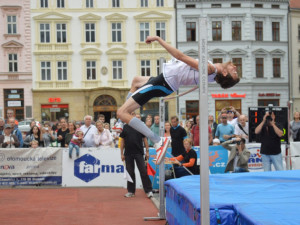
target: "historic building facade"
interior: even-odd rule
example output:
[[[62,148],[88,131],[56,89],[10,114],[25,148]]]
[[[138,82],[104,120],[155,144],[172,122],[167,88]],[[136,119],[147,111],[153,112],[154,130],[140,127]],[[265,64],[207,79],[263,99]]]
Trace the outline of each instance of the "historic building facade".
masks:
[[[32,89],[32,79],[31,56],[31,36],[30,31],[31,27],[30,18],[30,0],[25,0],[21,1],[17,0],[1,0],[0,3],[0,84],[0,117],[7,117],[6,113],[8,109],[13,110],[15,115],[18,120],[22,120],[28,118],[32,118],[32,111],[33,101],[31,89]]]
[[[159,35],[169,43],[175,46],[175,9],[173,0],[164,1],[148,0],[142,1],[108,0],[104,1],[98,0],[73,1],[69,0],[31,0],[32,49],[34,113],[39,120],[55,120],[63,116],[71,119],[82,120],[85,114],[96,116],[100,113],[105,115],[107,121],[115,115],[117,108],[124,103],[132,81],[133,77],[137,75],[146,76],[157,76],[159,72],[159,57],[170,59],[170,55],[157,43],[149,45],[145,44],[145,38],[149,35]],[[150,102],[140,109],[143,116],[149,113],[158,112],[158,103],[157,99]],[[167,112],[176,112],[176,101],[169,101]]]
[[[208,22],[208,51],[209,59],[215,63],[224,62],[231,60],[237,65],[239,75],[241,80],[239,84],[234,87],[227,90],[222,89],[216,84],[209,84],[209,98],[208,107],[209,113],[217,116],[219,111],[223,108],[232,105],[243,114],[248,114],[248,107],[255,106],[265,106],[269,104],[276,106],[287,106],[289,101],[288,68],[288,12],[289,0],[230,1],[226,0],[222,1],[206,0],[177,0],[177,32],[178,46],[180,50],[193,57],[198,57],[198,20],[200,16],[206,17]],[[189,117],[193,117],[198,114],[198,92],[196,91],[178,99],[179,111],[181,118]],[[191,87],[182,87],[179,92],[182,93]]]

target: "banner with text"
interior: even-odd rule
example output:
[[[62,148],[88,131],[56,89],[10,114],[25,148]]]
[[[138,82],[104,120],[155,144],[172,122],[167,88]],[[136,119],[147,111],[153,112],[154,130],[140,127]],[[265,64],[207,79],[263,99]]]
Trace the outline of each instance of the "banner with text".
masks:
[[[23,186],[32,185],[61,185],[62,179],[62,166],[61,149],[57,148],[39,148],[35,149],[0,149],[0,185],[2,186],[25,185]]]

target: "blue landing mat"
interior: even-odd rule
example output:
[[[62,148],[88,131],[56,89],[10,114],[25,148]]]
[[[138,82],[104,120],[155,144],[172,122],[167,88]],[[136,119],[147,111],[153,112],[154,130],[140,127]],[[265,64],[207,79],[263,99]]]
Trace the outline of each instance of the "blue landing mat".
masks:
[[[300,225],[300,170],[292,171],[259,172],[255,173],[223,174],[214,174],[210,175],[210,217],[211,225],[215,224],[230,225],[257,225]],[[166,214],[167,220],[170,225],[181,225],[200,224],[200,175],[188,176],[177,179],[169,180],[165,182],[166,190]]]

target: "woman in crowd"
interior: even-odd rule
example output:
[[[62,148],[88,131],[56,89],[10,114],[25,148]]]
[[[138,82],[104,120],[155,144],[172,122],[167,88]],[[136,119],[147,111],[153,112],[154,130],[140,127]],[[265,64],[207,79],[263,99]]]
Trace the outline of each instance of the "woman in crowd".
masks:
[[[27,136],[31,134],[32,133],[30,133],[32,128],[34,128],[32,127],[36,125],[36,123],[33,119],[30,123],[30,129],[26,134],[25,139],[26,137]]]
[[[185,126],[185,128],[183,128],[187,131],[186,132],[189,139],[191,137],[191,133],[192,125],[193,125],[191,121],[187,120],[189,121],[186,121]]]
[[[168,138],[170,140],[169,143],[168,147],[171,147],[171,136],[170,132],[171,128],[171,123],[167,121],[165,123],[165,132],[164,137]]]
[[[30,133],[30,134],[26,136],[25,140],[24,141],[24,145],[28,146],[27,147],[31,146],[31,142],[34,140],[38,141],[39,142],[39,146],[42,147],[43,147],[42,135],[41,134],[39,127],[36,125],[35,125],[31,128]]]
[[[94,135],[94,142],[96,146],[110,146],[112,143],[112,136],[109,130],[105,129],[104,126],[103,122],[99,121],[96,122],[97,133],[95,134]]]
[[[188,138],[183,140],[184,143],[185,153],[176,157],[170,158],[171,161],[174,161],[174,164],[176,164],[179,166],[174,166],[175,174],[176,178],[178,178],[183,176],[192,175],[185,169],[187,169],[193,174],[199,174],[199,168],[197,165],[197,156],[196,152],[192,149],[192,140]],[[181,167],[184,166],[185,168]]]
[[[65,147],[65,137],[67,133],[69,133],[68,125],[67,122],[66,118],[61,118],[59,123],[61,127],[57,132],[57,137],[58,145],[62,147]]]
[[[300,139],[300,113],[296,111],[295,113],[294,111],[294,120],[290,122],[291,131],[293,140],[294,142],[298,141],[299,143]]]
[[[56,140],[55,134],[52,130],[52,128],[49,123],[45,123],[43,128],[42,129],[42,141],[44,145],[44,147],[48,147],[52,145],[50,144]]]
[[[66,134],[65,139],[65,147],[68,147],[70,142],[72,138],[75,133],[76,129],[79,129],[77,128],[76,127],[76,122],[74,121],[72,121],[68,123],[69,132],[70,133]]]

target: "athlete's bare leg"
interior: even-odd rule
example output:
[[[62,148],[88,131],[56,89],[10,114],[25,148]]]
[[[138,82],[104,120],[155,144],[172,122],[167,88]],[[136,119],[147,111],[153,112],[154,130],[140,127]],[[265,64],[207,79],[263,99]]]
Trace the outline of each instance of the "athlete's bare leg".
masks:
[[[133,93],[145,84],[147,83],[150,77],[146,76],[148,77],[142,76],[138,76],[134,77],[134,78],[132,82],[130,92]]]

